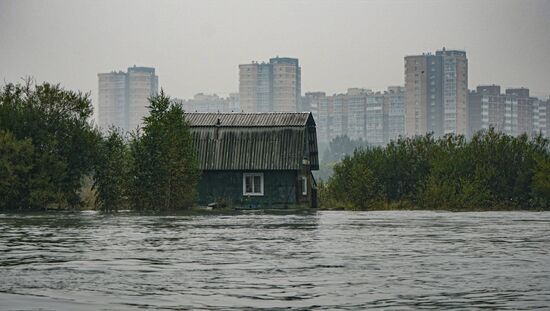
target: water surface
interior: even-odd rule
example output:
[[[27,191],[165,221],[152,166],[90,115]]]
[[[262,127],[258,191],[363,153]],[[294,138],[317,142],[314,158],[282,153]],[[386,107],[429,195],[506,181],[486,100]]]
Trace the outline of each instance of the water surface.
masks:
[[[360,310],[371,309],[389,310],[446,309],[530,310],[550,308],[550,212],[524,212],[447,213],[443,212],[354,212],[332,211],[291,214],[272,214],[260,212],[245,212],[235,215],[176,216],[103,215],[92,212],[70,214],[0,215],[0,310],[253,310],[260,309],[279,310],[296,309]]]

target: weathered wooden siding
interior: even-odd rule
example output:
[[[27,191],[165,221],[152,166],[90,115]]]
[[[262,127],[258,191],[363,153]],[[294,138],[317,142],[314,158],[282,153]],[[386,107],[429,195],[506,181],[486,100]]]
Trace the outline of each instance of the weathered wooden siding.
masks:
[[[202,177],[198,187],[200,204],[224,201],[234,206],[260,207],[269,207],[311,203],[313,199],[311,171],[319,168],[315,122],[311,113],[186,113],[186,118],[190,125],[194,146],[197,152]],[[264,194],[260,196],[243,196],[243,172],[260,172],[264,174]],[[302,194],[301,175],[308,178],[308,190],[306,195]]]
[[[243,196],[243,175],[246,171],[204,171],[198,186],[199,194],[199,203],[204,205],[213,202],[221,202],[222,200],[234,206],[238,206],[259,208],[278,207],[288,205],[296,204],[296,191],[297,171],[247,171],[257,173],[260,172],[264,174],[264,196]]]
[[[266,127],[256,128],[220,127],[222,128],[202,127],[198,128],[192,128],[192,132],[194,145],[198,152],[199,170],[297,170],[301,168],[304,155],[304,137],[305,131],[301,128]]]

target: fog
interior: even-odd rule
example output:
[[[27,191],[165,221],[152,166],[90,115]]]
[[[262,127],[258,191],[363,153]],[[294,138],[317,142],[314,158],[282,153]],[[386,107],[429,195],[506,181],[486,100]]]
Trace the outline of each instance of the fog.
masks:
[[[505,86],[527,86],[538,96],[550,94],[550,1],[463,1],[204,1],[0,1],[0,78],[7,82],[18,81],[21,77],[32,76],[38,81],[58,82],[69,88],[91,92],[93,100],[97,97],[97,73],[125,69],[133,64],[155,67],[162,87],[172,96],[187,98],[199,92],[225,94],[238,91],[238,64],[258,60],[266,60],[277,55],[299,58],[302,69],[302,92],[320,90],[330,93],[345,91],[349,87],[364,87],[383,90],[389,85],[403,85],[403,56],[436,50],[442,47],[467,50],[469,60],[469,87],[487,83],[496,83]]]

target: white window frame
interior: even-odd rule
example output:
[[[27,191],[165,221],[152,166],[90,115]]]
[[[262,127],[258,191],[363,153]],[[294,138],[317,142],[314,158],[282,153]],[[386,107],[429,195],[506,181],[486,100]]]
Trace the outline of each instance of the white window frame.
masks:
[[[263,196],[264,194],[264,174],[262,173],[243,173],[243,196]],[[254,191],[254,185],[254,181],[253,181],[256,176],[260,176],[260,192],[247,192],[246,189],[246,178],[248,177],[252,177],[252,187]]]
[[[306,176],[302,176],[301,180],[302,190],[302,194],[303,196],[307,196],[308,192],[307,191],[308,181]]]

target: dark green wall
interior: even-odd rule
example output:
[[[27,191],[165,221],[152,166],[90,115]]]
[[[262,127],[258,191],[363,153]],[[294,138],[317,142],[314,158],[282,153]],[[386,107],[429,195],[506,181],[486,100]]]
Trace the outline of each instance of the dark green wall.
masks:
[[[201,179],[198,186],[199,198],[199,204],[204,205],[222,200],[233,206],[254,207],[262,208],[289,205],[296,203],[296,185],[297,171],[249,171],[249,173],[264,173],[264,196],[243,197],[243,175],[244,171],[203,171]]]

